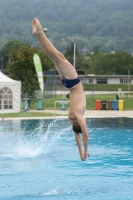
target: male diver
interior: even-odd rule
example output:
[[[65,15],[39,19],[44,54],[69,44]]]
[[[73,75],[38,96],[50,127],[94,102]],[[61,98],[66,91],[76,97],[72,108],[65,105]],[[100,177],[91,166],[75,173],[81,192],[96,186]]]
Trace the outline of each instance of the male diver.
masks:
[[[86,126],[86,120],[83,116],[86,108],[86,99],[81,82],[75,69],[71,64],[64,56],[64,55],[59,52],[53,45],[46,36],[38,19],[36,17],[32,22],[32,34],[36,35],[46,55],[51,59],[55,66],[55,67],[59,74],[63,85],[70,90],[70,102],[69,115],[68,113],[70,123],[72,124],[73,130],[75,133],[75,138],[78,146],[80,157],[82,161],[85,161],[88,156],[89,156],[88,149],[88,134]],[[82,142],[80,134],[81,132],[83,136],[84,152],[82,149]]]

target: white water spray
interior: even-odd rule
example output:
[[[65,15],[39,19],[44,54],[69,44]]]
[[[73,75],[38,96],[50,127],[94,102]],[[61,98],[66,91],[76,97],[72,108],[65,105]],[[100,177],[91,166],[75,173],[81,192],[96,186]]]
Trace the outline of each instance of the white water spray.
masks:
[[[60,139],[62,135],[68,133],[69,130],[70,132],[70,126],[65,128],[62,128],[63,119],[56,119],[49,123],[46,129],[45,133],[43,133],[44,125],[42,120],[38,127],[31,131],[31,130],[26,132],[26,126],[23,131],[21,131],[18,133],[13,133],[1,134],[0,151],[0,157],[3,158],[18,159],[33,158],[40,157],[44,157],[53,150],[54,146],[55,143]]]

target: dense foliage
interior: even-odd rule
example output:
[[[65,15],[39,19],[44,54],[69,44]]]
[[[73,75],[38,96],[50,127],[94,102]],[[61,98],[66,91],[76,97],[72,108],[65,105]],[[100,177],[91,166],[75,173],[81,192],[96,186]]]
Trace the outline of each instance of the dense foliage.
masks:
[[[133,5],[132,0],[128,0],[124,1],[120,0],[57,0],[22,0],[24,1],[16,0],[0,0],[0,33],[1,37],[0,42],[0,49],[10,40],[17,40],[21,42],[25,42],[35,46],[40,45],[34,38],[31,33],[31,22],[33,18],[37,16],[40,20],[43,26],[48,28],[47,35],[58,49],[64,53],[65,50],[71,43],[74,39],[74,35],[77,34],[78,36],[77,44],[81,53],[83,48],[87,48],[91,52],[95,46],[99,46],[101,51],[106,52],[110,52],[111,50],[120,51],[127,51],[132,54],[133,48]]]
[[[46,57],[44,53],[37,48],[33,48],[29,45],[26,44],[22,46],[17,50],[14,50],[10,52],[9,56],[10,60],[7,65],[7,69],[9,73],[11,78],[21,81],[22,87],[22,94],[28,93],[29,95],[33,95],[35,90],[39,89],[39,85],[36,74],[35,69],[33,62],[33,54],[36,53],[40,56],[42,64],[43,72],[44,70],[48,71],[51,65],[51,61]]]
[[[124,75],[128,74],[128,70],[130,70],[130,73],[133,74],[133,56],[126,52],[116,52],[112,54],[108,54],[99,52],[97,55],[92,56],[92,65],[88,70],[89,73],[93,73],[99,75],[103,74],[104,75],[114,75],[112,74],[120,75]]]
[[[76,69],[80,69],[85,70],[87,74],[106,75],[112,75],[114,74],[119,75],[124,75],[128,74],[128,70],[130,70],[130,74],[133,74],[133,56],[127,52],[121,52],[105,53],[96,51],[94,54],[88,53],[84,55],[82,55],[79,51],[77,47],[76,48],[76,57],[75,55],[76,61]],[[33,64],[33,60],[32,58],[34,53],[38,53],[38,51],[41,58],[43,67],[43,70],[48,70],[53,67],[52,63],[44,53],[45,52],[41,51],[38,47],[31,47],[30,45],[18,42],[19,41],[8,41],[0,51],[0,55],[2,56],[2,61],[0,64],[0,68],[1,68],[5,67],[12,77],[13,78],[17,80],[21,80],[23,83],[22,78],[22,77],[17,75],[17,72],[19,72],[21,76],[24,72],[26,77],[27,73],[28,75],[27,70],[32,70],[32,73],[34,77],[35,75],[35,70]],[[64,54],[65,56],[71,63],[73,65],[74,58],[73,54],[74,50],[74,47],[73,42],[71,45],[67,47],[65,52]]]
[[[133,74],[133,56],[127,52],[120,52],[120,51],[109,53],[98,52],[93,54],[89,53],[85,54],[84,56],[79,53],[78,49],[76,49],[76,69],[81,69],[85,70],[87,74],[106,75],[115,75],[113,74],[120,75],[124,75],[128,74],[128,71],[130,71],[130,74]],[[68,49],[67,47],[65,54],[64,54],[69,61],[73,64],[73,45],[71,45]]]
[[[10,61],[9,53],[10,55],[11,51],[15,50],[16,52],[21,46],[25,45],[24,44],[18,41],[14,40],[15,41],[10,41],[8,42],[1,48],[0,53],[1,63],[0,64],[0,68],[4,68],[5,69],[7,65],[8,61]]]

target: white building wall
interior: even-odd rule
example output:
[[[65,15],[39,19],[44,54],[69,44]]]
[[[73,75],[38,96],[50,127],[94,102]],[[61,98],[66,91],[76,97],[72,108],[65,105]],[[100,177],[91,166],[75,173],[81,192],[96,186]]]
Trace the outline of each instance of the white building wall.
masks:
[[[95,77],[86,77],[86,84],[97,84],[97,81]],[[90,83],[90,80],[93,80],[93,83]]]
[[[97,84],[97,79],[107,79],[107,84],[121,84],[120,81],[120,79],[124,80],[128,80],[128,76],[123,76],[115,77],[117,76],[113,77],[113,74],[111,78],[110,76],[112,75],[106,77],[105,74],[102,78],[102,76],[98,77],[92,76],[86,76],[86,84]],[[133,76],[129,79],[131,79],[131,84],[133,84]],[[90,80],[94,80],[92,81],[90,83]],[[125,84],[129,84],[127,83],[122,83]]]
[[[100,77],[91,76],[87,76],[81,75],[79,76],[81,81],[84,87],[85,84],[97,84],[97,79]],[[107,77],[103,76],[103,79],[107,78],[107,84],[121,84],[120,81],[120,79],[128,79],[128,77],[122,76],[123,77],[118,76],[120,77],[112,77],[114,76],[110,77]],[[58,77],[57,75],[57,81],[56,79],[57,83],[57,88],[59,91],[59,87],[58,86],[62,87],[60,89],[64,88],[65,90],[64,86],[62,86],[60,79],[59,75]],[[133,77],[131,77],[131,84],[133,84]],[[101,76],[100,79],[102,79]]]
[[[97,79],[95,77],[93,80],[93,84],[97,84]]]
[[[107,84],[120,84],[120,78],[107,78]]]

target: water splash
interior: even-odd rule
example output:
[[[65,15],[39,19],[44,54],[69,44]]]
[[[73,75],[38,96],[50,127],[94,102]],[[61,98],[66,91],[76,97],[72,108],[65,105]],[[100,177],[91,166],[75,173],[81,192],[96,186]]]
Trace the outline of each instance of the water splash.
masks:
[[[49,196],[54,195],[54,196],[59,194],[58,187],[57,187],[53,189],[51,189],[51,190],[46,192],[41,195],[43,196]]]
[[[43,157],[50,153],[54,147],[55,142],[60,139],[62,135],[68,133],[68,130],[70,130],[70,126],[67,125],[66,127],[62,128],[63,120],[64,119],[56,119],[46,125],[46,130],[44,130],[44,122],[40,121],[42,122],[36,127],[32,130],[27,130],[27,126],[26,125],[18,132],[14,132],[14,129],[10,134],[9,130],[0,135],[0,140],[1,138],[0,145],[0,158],[4,159],[8,158],[13,159],[19,159],[30,158]]]

